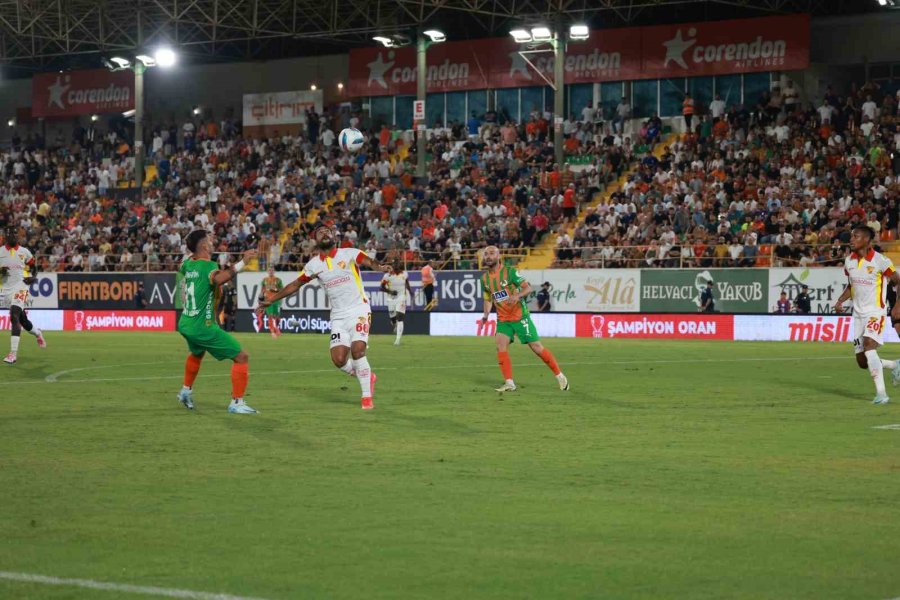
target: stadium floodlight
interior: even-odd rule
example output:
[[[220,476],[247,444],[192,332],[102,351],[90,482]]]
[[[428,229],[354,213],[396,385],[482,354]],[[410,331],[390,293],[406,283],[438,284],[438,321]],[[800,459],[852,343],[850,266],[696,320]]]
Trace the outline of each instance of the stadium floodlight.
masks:
[[[536,42],[546,42],[551,40],[553,35],[551,31],[548,27],[543,26],[539,26],[531,29],[531,33],[532,39]]]
[[[515,29],[510,31],[510,34],[514,39],[517,43],[527,43],[532,41],[532,36],[530,32],[524,29]]]
[[[16,123],[15,119],[13,118],[12,118],[7,121],[7,125],[10,127],[14,127]]]
[[[122,116],[126,118],[131,118],[135,116],[136,110],[134,109],[130,109],[130,110],[122,112]]]
[[[385,47],[390,48],[395,46],[394,42],[391,38],[383,36],[375,36],[371,39],[380,43]]]
[[[887,0],[878,0],[878,4],[883,7],[887,5]]]
[[[338,90],[343,90],[344,86],[345,85],[341,82],[338,82],[337,85]]]
[[[426,30],[422,33],[430,39],[432,43],[440,43],[446,41],[446,35],[442,32],[438,30],[434,29],[429,29],[431,30]]]
[[[171,48],[165,47],[157,49],[154,56],[157,65],[163,68],[168,68],[174,66],[177,60],[177,55]]]
[[[118,56],[110,57],[109,61],[115,65],[119,69],[125,69],[131,67],[131,61],[126,58]]]
[[[316,91],[317,89],[317,85],[314,83],[310,85],[310,90],[312,91]]]
[[[193,115],[198,116],[202,113],[202,110],[200,106],[195,106],[192,110]]]
[[[96,114],[92,114],[90,118],[90,119],[92,122],[96,122],[99,118],[100,117]]]
[[[573,40],[584,40],[588,39],[590,34],[588,26],[583,24],[574,24],[570,26],[569,33],[569,38]]]
[[[137,61],[141,62],[145,67],[153,67],[157,64],[156,60],[152,57],[148,55],[140,54],[135,57]]]

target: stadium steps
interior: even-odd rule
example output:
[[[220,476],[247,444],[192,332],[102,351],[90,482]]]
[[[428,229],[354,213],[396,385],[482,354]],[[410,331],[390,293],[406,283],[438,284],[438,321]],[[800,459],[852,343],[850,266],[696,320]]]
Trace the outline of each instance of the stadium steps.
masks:
[[[523,269],[539,270],[551,268],[555,255],[554,251],[559,235],[551,233],[545,237],[541,243],[532,249],[528,256],[519,263],[518,268]],[[622,189],[628,177],[636,171],[638,164],[636,163],[602,191],[595,195],[592,201],[584,206],[578,216],[575,223],[567,232],[573,236],[575,229],[586,217],[588,208],[593,208],[609,202],[612,194]],[[674,142],[677,136],[674,134],[670,134],[665,137],[653,148],[652,153],[657,159],[661,158],[667,146]]]

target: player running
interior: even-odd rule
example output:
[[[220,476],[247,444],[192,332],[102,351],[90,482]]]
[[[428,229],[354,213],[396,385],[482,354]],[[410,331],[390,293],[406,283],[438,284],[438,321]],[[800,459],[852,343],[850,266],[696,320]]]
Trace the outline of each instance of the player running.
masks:
[[[37,280],[32,274],[35,270],[35,261],[31,252],[18,244],[18,229],[14,226],[9,226],[5,233],[5,245],[0,248],[0,307],[9,307],[11,334],[10,342],[11,346],[10,353],[4,358],[3,362],[11,365],[17,363],[17,355],[22,329],[35,336],[39,347],[46,348],[46,342],[40,329],[33,326],[28,318],[26,309],[29,293],[29,286]]]
[[[508,352],[509,344],[518,336],[521,343],[528,344],[529,348],[545,362],[555,375],[561,390],[569,390],[569,385],[566,376],[562,373],[551,351],[542,345],[536,328],[530,316],[524,299],[532,290],[530,283],[520,276],[515,268],[501,265],[499,249],[495,246],[489,246],[483,250],[483,263],[487,268],[481,279],[484,292],[484,310],[482,322],[487,323],[492,306],[496,306],[497,316],[497,329],[495,338],[497,346],[498,360],[505,382],[496,392],[515,391],[517,388],[512,377],[512,367]]]
[[[257,309],[258,315],[271,304],[295,293],[305,284],[317,279],[325,290],[331,309],[331,358],[335,366],[349,375],[357,378],[361,389],[361,407],[364,411],[373,409],[374,385],[377,379],[370,367],[366,355],[371,319],[371,308],[363,287],[359,267],[363,266],[373,270],[385,271],[391,269],[354,248],[337,248],[334,231],[323,225],[316,228],[313,235],[320,252],[305,265],[299,278],[287,285],[272,297],[260,303]]]
[[[396,333],[395,346],[399,346],[404,328],[404,321],[407,304],[407,291],[412,298],[412,290],[408,278],[408,274],[404,269],[400,261],[395,261],[390,272],[385,273],[380,285],[382,289],[388,293],[387,306],[391,322]]]
[[[284,287],[281,279],[275,276],[275,272],[273,268],[268,268],[268,276],[262,281],[262,292],[260,300],[264,300],[273,296]],[[273,339],[280,337],[279,321],[281,309],[281,302],[277,301],[270,304],[266,309],[264,314],[268,317],[269,328]],[[262,322],[263,318],[261,314],[259,317],[260,323],[259,329],[262,329]]]
[[[854,330],[854,347],[859,368],[868,369],[874,381],[876,389],[874,404],[885,404],[889,402],[885,387],[883,368],[891,369],[894,386],[900,384],[900,361],[881,360],[876,349],[883,344],[882,337],[886,317],[885,296],[888,286],[887,279],[895,285],[900,283],[900,276],[895,270],[891,260],[871,247],[876,233],[868,226],[857,226],[852,231],[850,243],[853,252],[845,259],[844,270],[849,283],[835,303],[835,310],[839,313],[844,311],[843,303],[852,298]],[[895,306],[891,317],[900,318],[900,308]]]
[[[256,250],[247,250],[240,261],[227,269],[221,270],[211,258],[213,244],[208,232],[204,230],[196,230],[187,235],[186,244],[190,256],[181,266],[183,311],[178,323],[178,331],[186,340],[189,350],[185,365],[184,385],[177,398],[187,409],[193,409],[192,387],[200,368],[203,357],[208,352],[217,360],[229,359],[233,361],[231,372],[232,390],[232,400],[228,407],[228,413],[251,414],[258,412],[245,404],[243,398],[249,378],[249,357],[234,337],[220,328],[214,313],[221,285],[229,281],[244,267],[245,263],[258,255]]]

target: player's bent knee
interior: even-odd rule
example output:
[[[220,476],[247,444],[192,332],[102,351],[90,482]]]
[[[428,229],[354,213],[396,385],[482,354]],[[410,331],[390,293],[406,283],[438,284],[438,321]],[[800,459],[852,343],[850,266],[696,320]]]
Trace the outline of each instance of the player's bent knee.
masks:
[[[238,364],[244,364],[249,362],[249,356],[246,352],[242,351],[234,357],[234,362]]]
[[[868,361],[864,354],[860,353],[856,355],[856,357],[858,365],[861,369],[867,369],[868,367]]]

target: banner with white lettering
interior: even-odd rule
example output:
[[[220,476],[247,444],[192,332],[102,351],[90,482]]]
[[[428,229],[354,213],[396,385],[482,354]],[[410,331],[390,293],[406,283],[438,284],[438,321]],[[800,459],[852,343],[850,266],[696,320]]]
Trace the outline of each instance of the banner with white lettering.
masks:
[[[564,70],[566,84],[658,78],[672,78],[805,69],[809,64],[810,30],[809,15],[797,14],[750,19],[701,22],[673,25],[593,30],[587,40],[567,42]],[[553,52],[521,53],[528,48],[507,37],[441,43],[429,49],[427,57],[427,92],[438,92],[543,85],[542,76],[553,77]],[[350,49],[348,88],[351,96],[415,94],[417,77],[415,47],[398,48],[369,47]]]
[[[483,307],[483,303],[479,271],[441,271],[435,273],[435,292],[441,311],[480,311]],[[320,310],[331,310],[324,290],[317,281],[313,281],[282,301],[282,309],[287,310],[311,311]],[[268,274],[256,272],[242,272],[237,276],[238,309],[252,309],[258,304],[263,280]],[[363,271],[361,277],[365,291],[368,297],[373,311],[386,311],[388,294],[381,289],[382,273]],[[408,275],[413,294],[407,294],[407,312],[424,310],[425,300],[421,284],[421,271],[409,271]],[[275,273],[285,285],[297,279],[297,271]]]
[[[550,312],[638,312],[640,308],[641,271],[637,269],[556,269],[552,270],[523,270],[519,272],[528,281],[537,293],[544,283],[549,283],[550,305]],[[529,303],[530,310],[536,310],[537,304],[532,296]]]
[[[95,69],[78,71],[43,73],[35,74],[32,80],[32,117],[63,117],[128,111],[134,109],[134,73],[130,71],[111,72],[106,69]]]
[[[267,137],[276,133],[296,135],[306,122],[306,110],[313,110],[320,114],[323,109],[323,90],[303,90],[265,93],[243,94],[243,136],[248,137]]]

